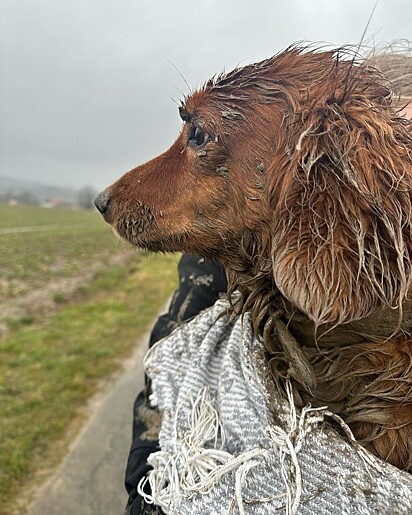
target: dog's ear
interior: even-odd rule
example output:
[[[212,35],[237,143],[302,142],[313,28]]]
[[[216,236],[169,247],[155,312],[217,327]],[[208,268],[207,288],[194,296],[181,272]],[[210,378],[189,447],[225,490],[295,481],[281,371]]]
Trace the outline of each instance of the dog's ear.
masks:
[[[269,172],[270,193],[273,212],[272,239],[272,253],[274,281],[283,294],[318,325],[328,322],[339,324],[364,317],[380,306],[400,307],[411,284],[412,144],[412,123],[396,116],[395,110],[383,102],[371,101],[371,95],[354,95],[341,104],[325,102],[323,106],[295,116],[286,131],[286,145]]]

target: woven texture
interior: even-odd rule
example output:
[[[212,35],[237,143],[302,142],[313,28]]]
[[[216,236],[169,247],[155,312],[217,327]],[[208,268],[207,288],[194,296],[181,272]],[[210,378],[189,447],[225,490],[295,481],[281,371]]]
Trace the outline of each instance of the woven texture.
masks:
[[[152,403],[158,406],[163,414],[160,436],[160,451],[148,457],[153,469],[140,487],[143,492],[146,482],[150,483],[152,493],[145,499],[160,506],[166,513],[182,515],[213,514],[271,514],[275,513],[328,514],[408,514],[412,513],[412,476],[384,463],[353,442],[348,434],[343,436],[329,423],[334,417],[325,409],[305,409],[296,413],[291,395],[287,401],[273,392],[265,362],[262,344],[254,336],[248,315],[229,325],[227,317],[221,315],[228,306],[220,300],[215,306],[203,312],[193,321],[176,330],[171,336],[159,342],[146,356],[146,368],[153,381]]]

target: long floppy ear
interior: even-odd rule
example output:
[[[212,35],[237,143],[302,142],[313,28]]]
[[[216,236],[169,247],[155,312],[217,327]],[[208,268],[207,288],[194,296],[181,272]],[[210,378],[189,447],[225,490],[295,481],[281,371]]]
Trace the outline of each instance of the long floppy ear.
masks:
[[[404,119],[397,117],[393,108],[388,105],[388,91],[377,77],[360,67],[357,71],[356,83],[350,92],[344,91],[345,99],[340,101],[320,100],[321,104],[306,111],[303,107],[286,130],[290,150],[285,149],[282,157],[277,156],[276,169],[270,170],[270,190],[273,209],[272,246],[273,271],[275,283],[286,298],[312,319],[317,325],[329,322],[339,324],[364,317],[377,308],[385,305],[400,309],[411,283],[412,143],[412,124]]]

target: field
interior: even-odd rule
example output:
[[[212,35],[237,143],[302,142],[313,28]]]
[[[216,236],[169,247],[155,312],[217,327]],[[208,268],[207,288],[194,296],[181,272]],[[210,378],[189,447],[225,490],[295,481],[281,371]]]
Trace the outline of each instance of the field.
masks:
[[[98,214],[21,206],[0,206],[0,320],[2,331],[0,344],[0,514],[19,513],[22,493],[44,478],[63,457],[74,428],[80,427],[81,408],[108,375],[116,369],[130,352],[141,334],[149,328],[156,314],[171,293],[176,283],[176,256],[154,256],[137,252],[117,242]]]
[[[48,209],[30,206],[12,206],[0,205],[0,303],[6,299],[17,296],[44,285],[54,279],[73,276],[92,264],[106,264],[111,256],[131,251],[125,244],[118,242],[111,234],[111,230],[96,212],[70,211],[61,209]]]

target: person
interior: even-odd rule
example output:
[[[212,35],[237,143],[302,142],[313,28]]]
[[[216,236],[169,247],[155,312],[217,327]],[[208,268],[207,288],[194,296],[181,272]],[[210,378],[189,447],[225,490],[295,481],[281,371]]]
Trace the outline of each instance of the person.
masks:
[[[153,346],[159,340],[167,336],[179,325],[190,320],[203,310],[213,305],[227,289],[227,282],[223,267],[219,262],[196,257],[185,254],[181,259],[178,266],[179,283],[170,303],[167,313],[160,316],[157,320],[151,332],[149,343],[149,347]],[[125,473],[125,485],[129,496],[124,515],[159,515],[163,512],[159,507],[147,504],[137,490],[138,484],[151,468],[147,461],[150,454],[159,450],[158,436],[161,422],[160,414],[157,409],[150,406],[149,398],[151,391],[150,379],[146,375],[144,390],[139,393],[134,404],[133,435]]]

